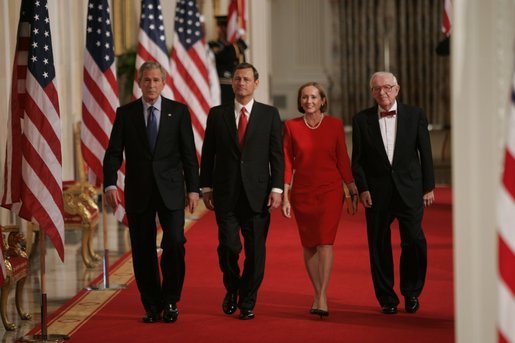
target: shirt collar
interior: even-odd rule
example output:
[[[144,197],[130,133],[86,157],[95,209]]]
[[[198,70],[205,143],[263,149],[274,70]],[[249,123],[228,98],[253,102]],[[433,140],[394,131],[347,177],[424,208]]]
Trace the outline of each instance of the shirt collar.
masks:
[[[396,111],[398,113],[397,109],[398,105],[397,107],[397,101],[395,101],[395,102],[392,107],[391,107],[389,111]],[[387,110],[385,109],[384,109],[378,105],[378,108],[377,113],[379,118],[381,118],[380,116],[380,112],[384,112]]]
[[[145,112],[146,113],[148,112],[148,108],[151,106],[153,106],[160,114],[161,110],[161,107],[162,99],[160,95],[153,104],[147,103],[142,97],[142,100]]]
[[[245,105],[243,105],[239,103],[235,100],[235,111],[238,116],[241,110],[243,106],[244,108],[245,106],[247,115],[250,115],[251,112],[253,107],[254,101],[254,99],[252,99]]]

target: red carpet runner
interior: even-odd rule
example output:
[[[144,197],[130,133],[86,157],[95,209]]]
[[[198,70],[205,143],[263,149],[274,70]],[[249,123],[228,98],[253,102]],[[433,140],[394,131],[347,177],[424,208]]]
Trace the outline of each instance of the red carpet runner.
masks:
[[[424,226],[429,248],[429,265],[426,286],[421,298],[421,308],[417,314],[406,314],[401,306],[397,315],[382,315],[374,296],[369,269],[364,212],[361,207],[357,216],[343,215],[335,246],[335,262],[328,295],[330,316],[322,320],[307,313],[312,303],[310,282],[304,269],[300,244],[294,221],[283,218],[278,211],[274,211],[268,241],[267,269],[255,309],[256,317],[253,321],[238,321],[237,314],[228,317],[221,312],[221,302],[225,292],[223,286],[216,255],[217,231],[213,213],[208,213],[191,228],[187,235],[187,274],[182,300],[179,304],[180,314],[178,322],[171,324],[143,324],[141,318],[144,313],[134,281],[128,289],[120,292],[71,336],[71,342],[313,342],[454,342],[451,197],[451,190],[443,188],[436,191],[437,202],[425,213]],[[394,228],[391,236],[394,240],[396,263],[398,267],[399,244],[398,229]]]

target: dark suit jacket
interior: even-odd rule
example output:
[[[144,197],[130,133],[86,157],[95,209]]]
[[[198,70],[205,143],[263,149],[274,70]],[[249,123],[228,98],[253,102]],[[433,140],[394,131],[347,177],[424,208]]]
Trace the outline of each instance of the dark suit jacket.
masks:
[[[359,192],[370,191],[374,205],[384,204],[383,198],[389,194],[388,189],[393,183],[406,205],[415,207],[419,206],[423,200],[423,194],[432,190],[435,186],[431,147],[426,116],[420,108],[398,103],[397,114],[397,131],[393,161],[391,165],[388,159],[382,139],[379,124],[377,106],[365,110],[356,114],[353,119],[353,134],[352,169]]]
[[[116,184],[118,170],[123,160],[123,152],[125,152],[126,160],[125,195],[125,204],[127,213],[136,213],[145,209],[150,200],[150,192],[154,179],[166,207],[171,210],[185,208],[185,183],[188,192],[199,192],[198,164],[191,123],[190,115],[186,105],[162,97],[161,114],[157,139],[154,154],[150,152],[146,131],[143,104],[141,98],[118,108],[103,166],[105,187]]]
[[[260,212],[265,209],[271,187],[283,189],[284,183],[284,161],[282,149],[282,131],[280,118],[276,108],[259,102],[254,102],[247,128],[243,151],[240,150],[238,140],[234,109],[234,103],[218,106],[211,109],[209,113],[203,146],[200,178],[202,187],[212,187],[216,211],[229,211],[234,209],[242,185],[247,195],[249,203],[253,211]]]

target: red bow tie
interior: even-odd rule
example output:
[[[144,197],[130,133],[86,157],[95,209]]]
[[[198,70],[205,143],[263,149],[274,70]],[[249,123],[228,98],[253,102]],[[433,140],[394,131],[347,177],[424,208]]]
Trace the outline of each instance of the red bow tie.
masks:
[[[390,111],[386,111],[380,112],[380,117],[383,118],[383,117],[396,115],[396,111],[394,110]]]

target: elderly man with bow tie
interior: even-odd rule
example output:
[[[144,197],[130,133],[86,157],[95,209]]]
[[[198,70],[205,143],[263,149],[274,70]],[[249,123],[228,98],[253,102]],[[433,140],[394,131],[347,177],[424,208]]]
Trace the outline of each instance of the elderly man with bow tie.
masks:
[[[400,91],[400,87],[395,76],[388,72],[375,72],[370,79],[370,91],[377,104],[356,114],[353,119],[353,135],[352,168],[360,199],[365,208],[371,270],[375,293],[384,314],[395,314],[400,300],[394,290],[394,266],[392,252],[390,227],[394,220],[398,219],[401,242],[400,273],[400,292],[404,296],[406,313],[415,313],[420,307],[419,298],[424,285],[427,266],[427,246],[421,223],[425,206],[431,205],[434,201],[434,190],[435,185],[431,147],[427,119],[422,109],[397,102],[396,98]]]

